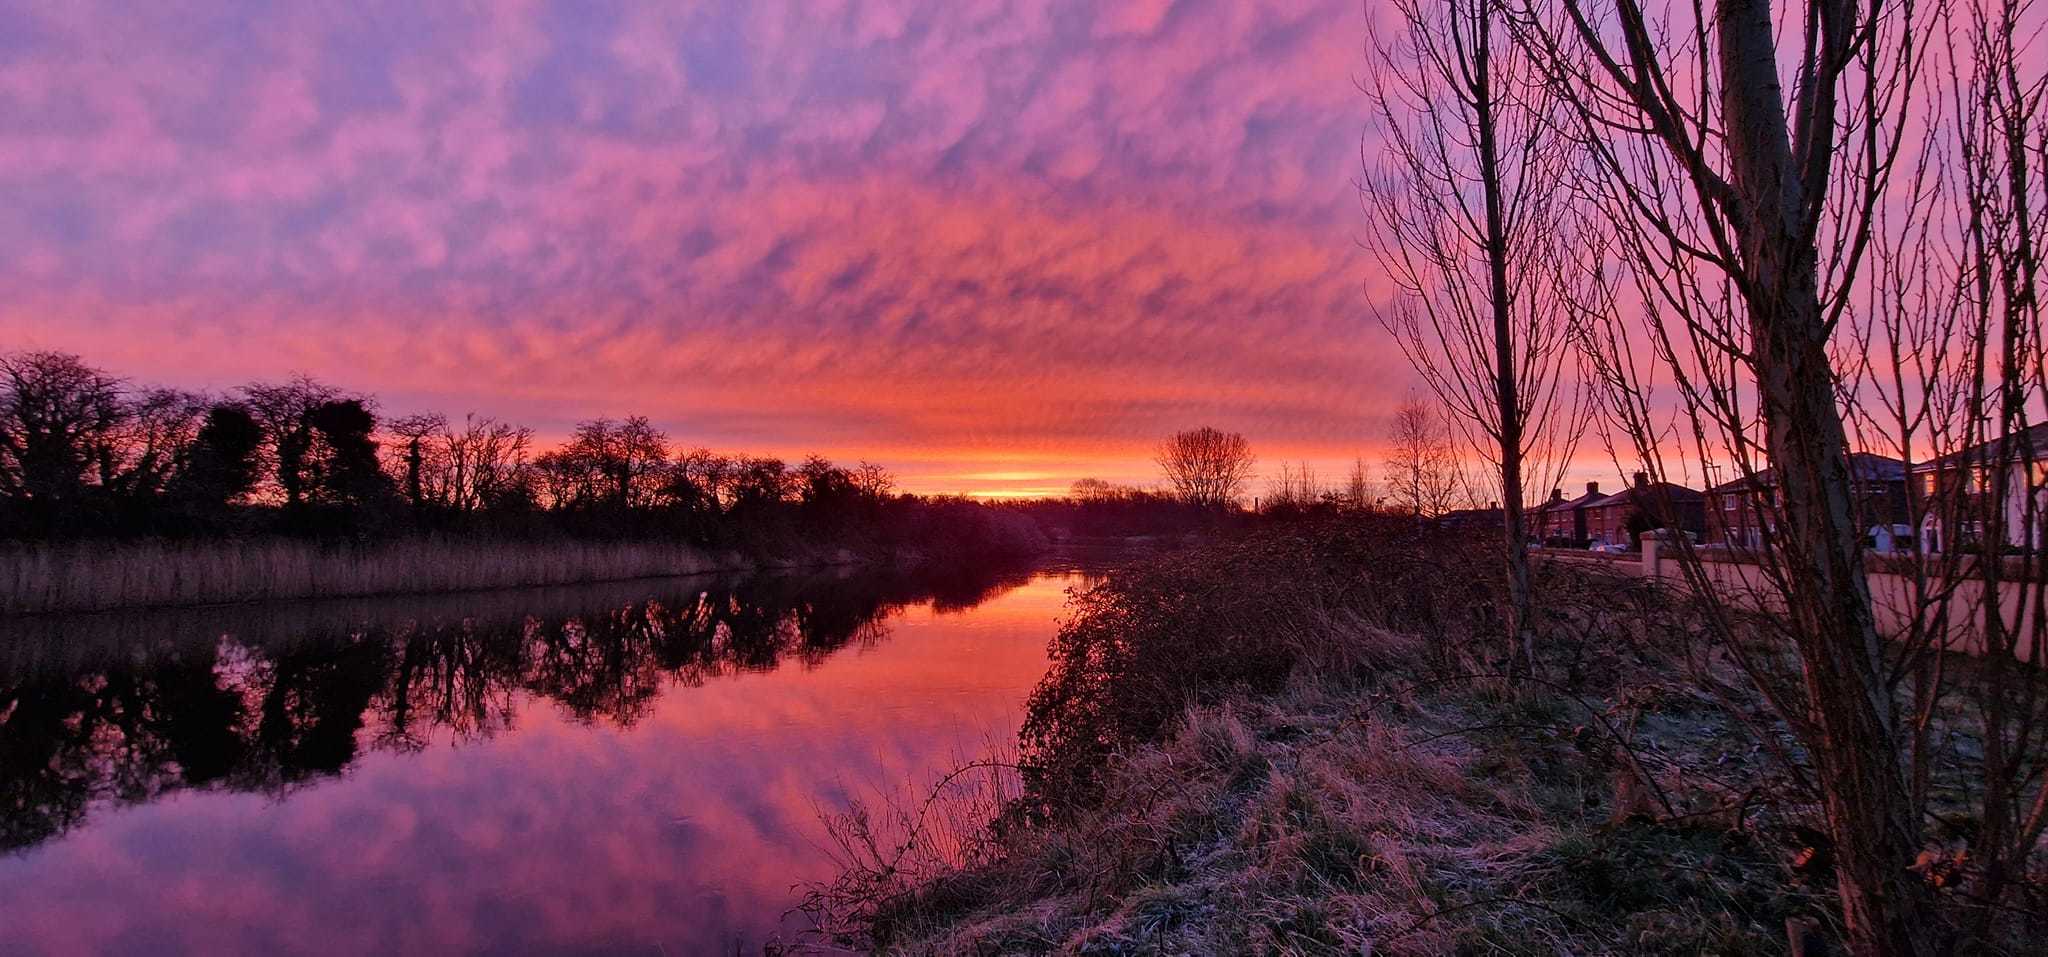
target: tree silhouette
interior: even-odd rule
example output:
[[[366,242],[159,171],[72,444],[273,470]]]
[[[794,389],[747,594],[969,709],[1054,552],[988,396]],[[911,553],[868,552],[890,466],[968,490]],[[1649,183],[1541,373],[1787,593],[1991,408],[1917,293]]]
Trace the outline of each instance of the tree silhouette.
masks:
[[[272,468],[277,490],[288,505],[296,505],[304,494],[303,460],[312,439],[305,422],[306,415],[317,406],[347,397],[340,390],[302,375],[282,383],[252,383],[241,388],[241,402],[263,426],[265,439],[263,453],[266,464]]]
[[[447,418],[439,413],[424,413],[399,418],[390,422],[386,428],[396,440],[394,451],[400,467],[400,487],[403,495],[417,513],[429,505],[428,489],[430,468],[429,457],[434,454],[433,439],[448,428]]]
[[[645,417],[635,415],[616,421],[605,417],[579,423],[570,444],[563,450],[567,464],[580,467],[585,473],[581,483],[590,499],[603,498],[612,508],[621,510],[648,504],[647,497],[653,492],[657,476],[667,467],[668,451],[666,435]]]
[[[812,455],[794,470],[778,458],[721,455],[700,449],[672,457],[665,434],[643,415],[581,422],[567,443],[534,456],[532,430],[472,413],[455,422],[432,412],[381,422],[374,401],[306,378],[244,386],[224,400],[171,389],[135,389],[67,354],[0,354],[0,539],[63,540],[89,535],[190,538],[268,533],[370,543],[408,532],[518,539],[539,537],[680,542],[721,549],[787,551],[806,541],[888,551],[910,548],[927,557],[964,548],[1011,560],[1036,546],[1022,511],[892,494],[894,480],[884,468],[866,462],[853,471]],[[33,604],[52,608],[71,603],[38,586]],[[97,558],[64,558],[84,566]]]
[[[1177,497],[1185,503],[1206,508],[1223,508],[1237,503],[1253,473],[1254,459],[1244,435],[1203,427],[1177,433],[1161,446],[1156,455],[1156,460]]]
[[[1418,518],[1433,517],[1449,510],[1455,502],[1460,484],[1455,453],[1444,425],[1428,404],[1411,400],[1396,408],[1392,425],[1390,450],[1385,464],[1387,489],[1392,505]]]
[[[120,381],[87,366],[76,355],[56,352],[38,352],[0,357],[0,494],[46,535],[61,530],[64,524],[74,520],[115,454],[114,447],[129,412],[123,406]]]
[[[173,500],[187,509],[208,516],[215,516],[248,494],[258,481],[263,431],[261,426],[244,406],[225,402],[210,408],[196,434],[184,468],[166,490]]]
[[[1514,43],[1499,0],[1392,0],[1395,29],[1383,40],[1376,31],[1368,92],[1375,108],[1382,161],[1369,166],[1362,181],[1370,220],[1369,242],[1396,288],[1396,295],[1373,308],[1472,451],[1494,468],[1488,485],[1501,507],[1500,541],[1509,587],[1508,637],[1515,657],[1534,667],[1534,598],[1523,511],[1526,483],[1542,489],[1560,481],[1591,407],[1576,379],[1569,302],[1574,298],[1575,254],[1582,248],[1569,190],[1577,153],[1558,122],[1556,105],[1542,92],[1538,63]]]

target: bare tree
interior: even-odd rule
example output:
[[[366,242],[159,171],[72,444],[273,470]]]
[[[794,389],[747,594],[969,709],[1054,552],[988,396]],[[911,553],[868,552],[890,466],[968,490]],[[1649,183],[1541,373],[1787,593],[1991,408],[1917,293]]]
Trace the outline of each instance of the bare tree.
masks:
[[[1095,477],[1086,477],[1070,483],[1069,498],[1085,502],[1110,500],[1116,498],[1119,490],[1113,483]]]
[[[635,495],[645,491],[647,477],[659,472],[666,464],[668,456],[667,436],[644,416],[629,416],[619,424],[617,435],[615,479],[620,500],[630,505],[639,502]]]
[[[1849,381],[1841,392],[1860,438],[1903,459],[1915,477],[1908,516],[1921,541],[1900,569],[1910,582],[1909,612],[1892,651],[1887,676],[1904,697],[1899,731],[1916,818],[1959,803],[1978,814],[1947,881],[1961,887],[1961,936],[1984,941],[2014,909],[2008,900],[2019,892],[2021,905],[2048,906],[2027,876],[2048,824],[2048,687],[2040,678],[2039,663],[2048,659],[2048,618],[2037,612],[2045,598],[2041,570],[2044,510],[2048,510],[2048,423],[2029,422],[2048,413],[2048,355],[2039,300],[2040,238],[2048,225],[2048,155],[2039,144],[2048,139],[2048,82],[2025,43],[2039,22],[2027,0],[1967,0],[1938,7],[1938,27],[1927,31],[1933,96],[1919,98],[1919,149],[1901,160],[1893,200],[1877,211],[1864,307],[1847,313]],[[1984,742],[1973,766],[1958,767],[1941,731],[1964,721],[1971,739]],[[1957,667],[1947,659],[1958,646],[1974,653],[1970,666]]]
[[[1330,493],[1320,480],[1312,466],[1305,462],[1293,465],[1284,462],[1279,465],[1279,473],[1268,481],[1267,492],[1260,504],[1263,512],[1271,513],[1302,512],[1325,503],[1329,498]]]
[[[1254,460],[1247,440],[1239,433],[1226,433],[1210,427],[1178,432],[1157,451],[1156,459],[1178,498],[1189,504],[1203,507],[1222,508],[1238,503],[1253,472]]]
[[[455,511],[465,513],[484,508],[501,499],[517,475],[524,469],[532,438],[532,430],[473,414],[466,416],[461,430],[447,429],[442,436],[442,458],[447,464],[444,498]]]
[[[782,460],[771,457],[744,456],[733,461],[728,482],[728,491],[731,510],[743,513],[758,510],[793,499],[797,492],[795,476]]]
[[[594,500],[594,490],[589,480],[589,471],[583,462],[565,447],[549,450],[538,455],[533,462],[533,471],[542,505],[553,510],[569,510],[589,504]]]
[[[106,475],[103,464],[118,454],[120,434],[131,418],[119,380],[84,364],[77,356],[52,351],[0,356],[0,496],[49,509],[73,506]]]
[[[1523,514],[1526,487],[1547,488],[1559,481],[1585,421],[1586,404],[1575,378],[1566,285],[1577,246],[1566,186],[1576,152],[1563,136],[1535,63],[1514,43],[1495,0],[1394,0],[1397,26],[1392,36],[1375,35],[1367,91],[1377,116],[1381,158],[1368,161],[1363,186],[1371,246],[1398,289],[1395,299],[1375,311],[1477,454],[1492,466],[1503,519],[1503,552],[1510,592],[1508,634],[1518,655],[1533,663],[1532,598]]]
[[[99,484],[114,495],[136,502],[150,501],[160,494],[186,465],[210,402],[205,396],[179,389],[149,388],[130,392],[124,400],[125,413],[112,445],[102,451],[97,467]]]
[[[1378,505],[1379,493],[1370,476],[1369,468],[1363,457],[1358,457],[1354,462],[1342,490],[1342,496],[1347,507],[1358,510],[1370,509]]]
[[[654,492],[653,476],[667,467],[668,455],[667,437],[644,416],[630,416],[623,420],[601,418],[580,423],[564,453],[588,467],[592,484],[603,486],[602,495],[621,508],[647,504],[645,498]]]
[[[2040,291],[2043,229],[2048,229],[2048,106],[2048,78],[2042,77],[2038,52],[2023,48],[2024,32],[2039,30],[2038,17],[2024,26],[2025,0],[1978,0],[1945,11],[1951,61],[1959,61],[1955,85],[1959,207],[1965,254],[1957,274],[1969,371],[1965,418],[1983,436],[1950,459],[1981,477],[1974,497],[1958,482],[1945,503],[1947,527],[1953,531],[1971,523],[1982,529],[1979,602],[1981,676],[1969,701],[1984,746],[1980,822],[1970,849],[1977,863],[1973,891],[1991,906],[1980,908],[1971,930],[1981,936],[2014,883],[2025,881],[2048,824],[2048,708],[2040,666],[2048,660],[2048,593],[2039,564],[2048,536],[2048,420],[2029,428],[2027,416],[2048,414],[2048,327],[2044,327]],[[2020,552],[2010,571],[2002,554],[2010,546]]]
[[[1604,214],[1617,263],[1638,302],[1622,303],[1603,265],[1592,273],[1604,289],[1587,300],[1582,340],[1614,413],[1649,470],[1659,474],[1667,440],[1690,443],[1703,463],[1728,461],[1753,480],[1766,459],[1779,505],[1770,578],[1777,638],[1795,648],[1802,675],[1796,684],[1760,682],[1806,748],[1833,846],[1845,928],[1854,951],[1865,954],[1932,953],[1940,947],[1927,886],[1909,871],[1921,840],[1897,746],[1897,725],[1867,584],[1837,374],[1828,347],[1870,249],[1874,212],[1881,207],[1921,61],[1913,34],[1926,26],[1913,0],[1867,6],[1857,0],[1733,0],[1649,10],[1638,0],[1516,0],[1515,34],[1545,71],[1551,93],[1566,105],[1565,124],[1595,169],[1585,181],[1588,199]],[[1716,588],[1688,548],[1681,548],[1694,593],[1712,601]],[[1683,423],[1675,436],[1658,427],[1671,404]],[[1743,617],[1728,611],[1710,623],[1726,633]],[[1669,392],[1660,399],[1652,377],[1669,378]]]
[[[706,449],[698,448],[676,455],[672,468],[677,472],[677,482],[689,488],[695,504],[716,507],[730,499],[738,465],[731,457],[714,453]]]
[[[434,448],[433,438],[447,429],[447,419],[439,413],[426,413],[402,417],[387,423],[386,428],[395,441],[383,445],[388,455],[394,459],[401,492],[416,510],[428,505],[430,476],[439,472],[438,450]]]
[[[862,461],[852,471],[852,480],[855,487],[869,497],[879,499],[885,498],[892,493],[896,485],[894,476],[887,468],[879,464]]]
[[[1434,517],[1452,509],[1458,498],[1460,484],[1455,452],[1446,426],[1428,404],[1411,399],[1396,408],[1391,428],[1389,453],[1385,465],[1387,495],[1395,507],[1418,518]]]
[[[302,374],[280,383],[252,383],[241,388],[240,402],[263,426],[264,440],[260,453],[264,464],[271,473],[270,491],[282,497],[287,505],[297,505],[304,495],[304,481],[293,461],[298,447],[314,440],[307,418],[315,409],[336,402],[353,401],[367,409],[374,409],[374,403],[366,396],[351,394]]]

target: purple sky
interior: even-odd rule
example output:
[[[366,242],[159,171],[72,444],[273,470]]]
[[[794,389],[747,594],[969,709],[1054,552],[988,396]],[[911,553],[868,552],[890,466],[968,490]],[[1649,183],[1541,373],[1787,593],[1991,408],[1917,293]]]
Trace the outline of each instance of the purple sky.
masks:
[[[18,2],[0,3],[0,344],[74,351],[135,380],[212,388],[299,371],[380,395],[388,411],[479,411],[560,435],[580,416],[645,412],[686,445],[883,460],[919,490],[1056,491],[1081,475],[1150,481],[1149,450],[1165,432],[1206,423],[1246,432],[1265,461],[1375,457],[1386,412],[1414,380],[1369,313],[1370,256],[1356,248],[1365,12],[1356,0],[1145,0],[599,3]]]

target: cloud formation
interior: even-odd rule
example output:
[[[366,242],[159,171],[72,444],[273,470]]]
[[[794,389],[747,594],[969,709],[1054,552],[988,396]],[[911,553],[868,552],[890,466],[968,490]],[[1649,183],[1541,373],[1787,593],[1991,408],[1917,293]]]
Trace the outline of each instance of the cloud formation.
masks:
[[[532,2],[310,4],[200,0],[146,5],[0,0],[0,115],[0,336],[10,343],[74,349],[135,378],[211,387],[298,370],[382,394],[393,407],[475,408],[560,433],[579,415],[644,410],[691,444],[881,457],[919,488],[1015,490],[1095,472],[1142,479],[1148,446],[1164,431],[1201,422],[1241,429],[1276,456],[1345,457],[1373,440],[1378,414],[1410,384],[1371,318],[1368,259],[1357,252],[1354,176],[1364,109],[1354,85],[1366,23],[1351,0],[843,0],[736,0],[667,4]]]

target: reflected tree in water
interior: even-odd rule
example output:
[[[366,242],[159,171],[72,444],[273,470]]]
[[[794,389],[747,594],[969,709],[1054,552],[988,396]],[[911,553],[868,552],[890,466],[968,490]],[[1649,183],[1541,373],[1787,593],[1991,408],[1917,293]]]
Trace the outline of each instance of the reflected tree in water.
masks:
[[[0,850],[29,847],[80,825],[96,807],[146,801],[180,789],[211,788],[277,793],[314,784],[344,770],[370,750],[409,754],[435,743],[463,744],[510,730],[524,700],[550,701],[575,721],[628,728],[646,716],[664,691],[792,663],[813,667],[850,644],[873,643],[886,635],[885,620],[910,604],[930,602],[938,612],[971,607],[1028,577],[962,573],[939,581],[870,575],[833,582],[776,579],[647,597],[563,614],[391,616],[390,620],[172,643],[138,656],[127,642],[109,642],[114,653],[50,668],[11,664],[18,674],[0,670]],[[90,638],[53,633],[40,640],[90,642]]]

